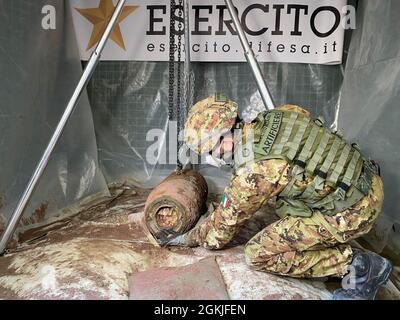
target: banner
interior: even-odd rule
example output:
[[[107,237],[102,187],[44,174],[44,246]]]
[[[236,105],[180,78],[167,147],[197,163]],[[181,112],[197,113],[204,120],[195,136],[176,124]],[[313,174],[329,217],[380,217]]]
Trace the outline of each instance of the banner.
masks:
[[[279,62],[329,64],[340,64],[342,60],[344,33],[343,20],[346,13],[346,0],[264,0],[238,0],[234,1],[238,11],[240,20],[259,62]],[[102,60],[169,61],[170,1],[162,0],[128,0],[102,56]],[[190,49],[192,61],[236,62],[245,61],[241,45],[223,0],[190,0]],[[118,0],[70,0],[76,34],[82,60],[87,60],[101,36]],[[179,21],[183,21],[178,9],[174,14],[177,33]],[[183,53],[184,49],[184,34],[181,39]],[[178,44],[178,38],[176,34],[174,43]]]

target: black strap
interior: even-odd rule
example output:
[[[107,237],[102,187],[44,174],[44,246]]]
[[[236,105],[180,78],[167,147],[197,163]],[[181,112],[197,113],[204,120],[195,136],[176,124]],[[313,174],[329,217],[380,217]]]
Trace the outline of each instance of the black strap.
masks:
[[[338,187],[336,188],[339,188],[345,191],[346,193],[350,188],[350,186],[340,181],[339,181],[336,186]]]
[[[372,160],[368,161],[372,164],[375,169],[376,175],[377,173],[380,178],[381,176],[381,168],[379,164],[380,163],[375,162],[377,161]]]
[[[317,176],[321,177],[322,179],[326,180],[327,176],[327,173],[320,170],[321,169],[317,169],[314,171],[314,175]]]
[[[303,161],[296,159],[295,161],[294,159],[294,164],[304,169],[306,167],[306,163]]]

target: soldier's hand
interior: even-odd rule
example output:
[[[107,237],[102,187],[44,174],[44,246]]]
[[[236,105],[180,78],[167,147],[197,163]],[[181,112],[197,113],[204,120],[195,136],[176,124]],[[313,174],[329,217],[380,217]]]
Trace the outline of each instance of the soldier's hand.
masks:
[[[159,233],[158,237],[158,241],[159,243],[162,247],[169,246],[186,246],[186,234],[180,235],[175,232],[172,230],[163,230]]]
[[[219,203],[217,202],[210,202],[208,206],[207,211],[204,216],[206,217],[210,216],[211,213],[215,211],[215,210],[219,205]]]

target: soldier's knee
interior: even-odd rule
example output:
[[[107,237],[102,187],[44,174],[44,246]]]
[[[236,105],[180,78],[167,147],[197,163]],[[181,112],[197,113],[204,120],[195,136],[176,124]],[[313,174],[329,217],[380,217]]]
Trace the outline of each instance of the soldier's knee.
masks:
[[[247,264],[249,265],[253,265],[254,257],[254,251],[249,243],[245,245],[244,249],[245,259]]]
[[[256,242],[250,242],[245,246],[244,250],[246,263],[253,269],[259,271],[277,274],[286,275],[288,268],[283,257],[283,253],[276,253],[270,252],[264,248]]]
[[[244,251],[246,263],[250,266],[255,267],[259,265],[262,259],[263,260],[268,260],[269,256],[265,253],[267,252],[260,253],[261,249],[260,245],[257,245],[257,244],[250,241],[250,242],[245,245]]]

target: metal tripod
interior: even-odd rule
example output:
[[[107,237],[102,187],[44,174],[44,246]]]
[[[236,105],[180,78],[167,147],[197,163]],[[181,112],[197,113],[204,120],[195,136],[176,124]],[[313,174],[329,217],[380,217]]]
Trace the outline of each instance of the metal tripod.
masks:
[[[99,61],[102,52],[124,6],[126,0],[119,0],[119,1],[99,42],[91,56],[83,73],[65,110],[47,146],[32,176],[21,197],[17,206],[10,219],[2,236],[0,243],[0,255],[3,254],[9,241],[12,236],[23,213],[38,183],[44,172],[57,143],[61,136],[69,119],[73,113],[82,93],[89,81]]]
[[[232,0],[225,0],[226,5],[236,29],[247,60],[249,64],[254,76],[262,99],[264,104],[269,110],[274,110],[275,106],[274,102],[270,93],[260,69],[259,65],[251,48],[239,20],[238,15],[234,6]]]

